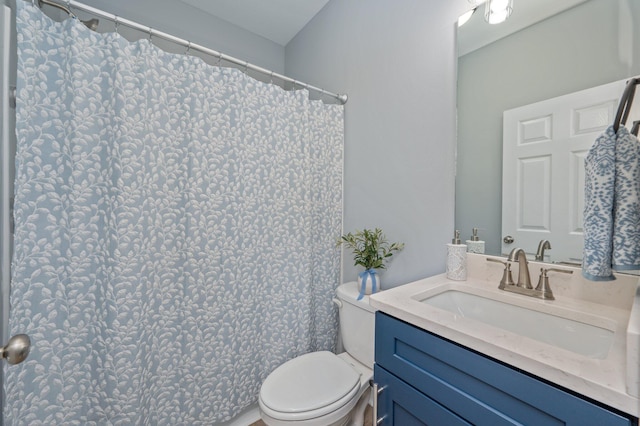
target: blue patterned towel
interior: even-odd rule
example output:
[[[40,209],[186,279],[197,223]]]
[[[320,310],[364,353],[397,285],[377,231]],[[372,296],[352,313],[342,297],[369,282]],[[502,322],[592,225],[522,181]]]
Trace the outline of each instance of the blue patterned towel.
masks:
[[[615,153],[615,187],[613,216],[614,220],[613,235],[613,269],[622,271],[640,269],[640,142],[637,137],[629,132],[624,126],[620,126],[617,135]]]
[[[616,133],[611,125],[598,137],[585,158],[585,199],[583,228],[584,232],[584,246],[582,272],[585,278],[596,281],[607,281],[615,279],[612,272],[613,213],[615,178],[616,170],[615,161]]]

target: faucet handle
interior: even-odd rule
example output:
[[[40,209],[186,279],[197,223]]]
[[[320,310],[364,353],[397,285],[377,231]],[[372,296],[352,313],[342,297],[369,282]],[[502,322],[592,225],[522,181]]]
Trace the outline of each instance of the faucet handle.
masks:
[[[573,271],[556,268],[540,268],[540,275],[537,287],[534,289],[539,292],[540,292],[543,299],[548,300],[556,300],[550,287],[548,275],[546,275],[550,272],[558,272],[568,274],[573,274]]]
[[[573,274],[573,272],[572,270],[568,270],[557,268],[541,268],[541,273],[544,271],[545,274],[549,272],[558,272],[568,274]]]
[[[502,278],[500,282],[499,289],[504,289],[508,285],[513,285],[515,284],[513,280],[511,269],[511,264],[508,262],[502,261],[498,259],[488,258],[485,260],[489,261],[503,264],[505,267]]]

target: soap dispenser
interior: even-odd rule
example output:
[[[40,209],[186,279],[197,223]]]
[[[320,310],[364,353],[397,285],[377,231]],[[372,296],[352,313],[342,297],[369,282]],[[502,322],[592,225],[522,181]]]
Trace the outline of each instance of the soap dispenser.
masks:
[[[451,244],[447,244],[447,251],[446,274],[447,278],[452,280],[463,281],[467,279],[467,245],[461,243],[459,230],[456,230]]]
[[[469,253],[485,254],[485,242],[479,239],[478,234],[478,228],[472,228],[472,235],[470,239],[466,241],[468,254]]]

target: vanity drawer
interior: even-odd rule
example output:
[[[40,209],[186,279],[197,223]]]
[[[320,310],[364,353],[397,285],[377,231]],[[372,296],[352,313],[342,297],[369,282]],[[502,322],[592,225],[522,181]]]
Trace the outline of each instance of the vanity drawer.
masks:
[[[470,423],[477,425],[519,424],[540,425],[559,425],[564,424],[576,426],[595,425],[635,425],[636,421],[593,403],[456,344],[385,314],[376,312],[375,359],[376,365],[382,367],[429,398]]]

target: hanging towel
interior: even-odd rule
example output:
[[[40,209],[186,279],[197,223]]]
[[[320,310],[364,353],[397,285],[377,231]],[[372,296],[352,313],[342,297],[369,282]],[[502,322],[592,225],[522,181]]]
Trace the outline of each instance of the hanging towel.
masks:
[[[582,272],[585,278],[595,281],[608,281],[616,279],[612,273],[613,229],[614,225],[613,214],[616,168],[615,161],[616,133],[610,125],[602,135],[598,137],[585,158],[585,199],[583,228],[584,232],[584,246]]]
[[[620,126],[616,136],[615,159],[615,184],[613,216],[614,220],[613,235],[613,269],[623,271],[640,269],[640,142],[637,137],[629,132],[624,126]]]

